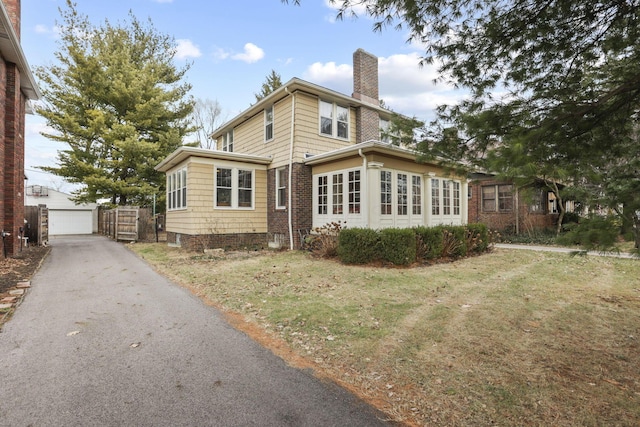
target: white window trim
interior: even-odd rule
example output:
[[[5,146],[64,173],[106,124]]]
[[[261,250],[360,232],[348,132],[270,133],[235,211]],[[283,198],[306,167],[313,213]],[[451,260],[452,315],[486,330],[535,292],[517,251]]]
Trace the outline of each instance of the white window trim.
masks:
[[[216,166],[214,169],[214,184],[213,201],[214,209],[227,210],[255,210],[255,189],[256,169],[238,167],[220,166]],[[232,184],[231,189],[231,206],[217,206],[217,193],[218,189],[217,180],[217,174],[219,169],[230,169],[232,172],[231,180]],[[239,171],[246,171],[251,172],[251,207],[239,207],[239,198],[238,196],[239,192],[238,175]]]
[[[187,168],[186,166],[167,174],[166,190],[167,204],[167,211],[174,211],[183,210],[187,209],[187,201],[184,194],[187,190],[186,180],[187,176]],[[176,194],[176,204],[173,203],[173,194]]]
[[[350,140],[351,126],[351,111],[350,107],[338,104],[334,102],[327,101],[319,98],[318,105],[318,132],[320,136],[333,138],[348,141]],[[331,104],[332,108],[332,134],[330,135],[322,132],[322,122],[321,107],[322,103]],[[347,110],[347,117],[346,121],[347,127],[347,137],[342,137],[338,136],[338,111],[337,113],[338,106]]]
[[[327,222],[334,220],[342,220],[346,218],[361,218],[363,210],[363,195],[362,191],[363,175],[361,168],[352,168],[348,169],[338,170],[316,175],[314,175],[313,180],[314,185],[313,190],[313,211],[315,216],[322,219]],[[360,172],[360,188],[359,192],[360,200],[358,203],[358,212],[350,212],[349,194],[349,173],[356,171]],[[341,213],[334,213],[334,176],[341,175],[342,177],[341,187],[342,205]],[[326,203],[327,214],[318,213],[319,203],[318,199],[319,195],[319,179],[326,176],[327,181],[326,189],[327,205]]]
[[[280,172],[285,171],[286,173],[287,168],[277,168],[275,171],[275,205],[277,210],[285,210],[287,201],[286,198],[287,192],[286,179],[282,183],[280,177]],[[279,200],[279,197],[280,189],[285,189],[284,200]]]
[[[264,139],[265,143],[272,141],[275,137],[275,111],[274,104],[270,106],[265,108],[264,113]],[[267,138],[267,127],[271,124],[271,138]],[[267,110],[271,110],[271,122],[268,121],[268,117]]]
[[[379,171],[391,174],[391,214],[385,214],[381,213],[382,218],[398,220],[409,220],[413,221],[424,217],[425,208],[424,203],[424,189],[422,176],[405,170],[382,169]],[[399,183],[398,178],[400,174],[406,176],[406,213],[399,214]],[[414,197],[413,176],[419,177],[421,182],[419,198],[420,214],[414,214]],[[382,188],[378,188],[378,201],[380,208],[382,213]]]
[[[234,138],[234,131],[232,128],[231,130],[227,132],[223,135],[222,146],[222,151],[229,152],[233,152]],[[231,147],[230,151],[229,147]]]
[[[432,218],[439,219],[443,219],[462,218],[463,208],[462,192],[463,184],[461,181],[450,179],[430,176],[429,194],[430,204],[429,213]],[[437,180],[439,185],[438,190],[439,211],[438,215],[433,213],[433,180]],[[447,187],[449,196],[448,203],[449,213],[445,213],[445,186]],[[456,183],[458,186],[458,192],[454,191]],[[459,213],[455,213],[456,209],[458,209]],[[456,207],[456,199],[458,203]]]

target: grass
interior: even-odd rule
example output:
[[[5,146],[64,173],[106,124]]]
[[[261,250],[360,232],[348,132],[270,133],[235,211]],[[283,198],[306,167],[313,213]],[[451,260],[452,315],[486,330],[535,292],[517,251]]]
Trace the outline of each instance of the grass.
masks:
[[[236,253],[212,258],[157,244],[136,244],[131,247],[162,273],[246,323],[262,343],[275,349],[289,348],[288,357],[304,358],[320,376],[331,377],[388,413],[390,419],[412,425],[545,425],[566,426],[637,425],[640,415],[640,262],[636,260],[594,257],[571,257],[564,254],[501,250],[452,263],[407,269],[390,269],[368,266],[346,266],[334,261],[317,259],[301,252],[257,253]]]

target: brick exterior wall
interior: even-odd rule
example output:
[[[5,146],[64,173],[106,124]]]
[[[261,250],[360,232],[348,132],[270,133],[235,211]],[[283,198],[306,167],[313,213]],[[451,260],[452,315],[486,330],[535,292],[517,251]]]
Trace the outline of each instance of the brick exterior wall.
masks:
[[[226,250],[235,250],[239,249],[244,250],[259,250],[268,247],[268,237],[267,233],[244,233],[242,234],[225,234],[193,235],[181,234],[179,237],[181,247],[187,250],[201,252],[205,249],[222,248]],[[167,244],[177,244],[178,240],[178,235],[174,232],[167,232]]]
[[[294,243],[294,248],[301,248],[300,235],[301,230],[307,231],[311,229],[312,223],[312,180],[311,167],[305,165],[300,163],[294,163],[292,181],[293,188],[292,197],[292,224]],[[278,234],[284,236],[283,243],[287,248],[289,244],[288,206],[284,209],[276,209],[275,204],[276,184],[276,170],[274,169],[268,171],[268,228],[269,234],[272,240],[274,235]],[[288,167],[286,177],[288,184]],[[288,192],[287,194],[287,205],[288,203]]]
[[[471,193],[471,199],[468,200],[468,219],[469,223],[483,223],[493,230],[511,234],[515,233],[517,221],[520,234],[532,231],[553,228],[558,218],[558,214],[551,214],[546,211],[547,207],[544,203],[542,212],[530,212],[527,200],[520,193],[518,203],[518,217],[516,222],[516,211],[504,212],[482,212],[482,194],[481,187],[486,186],[508,184],[508,182],[492,180],[483,180],[470,183]],[[514,199],[514,208],[515,210],[516,204]]]
[[[15,255],[20,249],[19,229],[24,226],[24,153],[25,111],[26,97],[20,92],[20,74],[16,65],[2,60],[0,64],[0,227],[6,232],[11,234],[4,239],[4,248],[0,249],[0,257],[3,257],[5,249],[9,257]],[[3,0],[18,39],[20,35],[20,0]]]
[[[5,5],[9,18],[14,28],[16,35],[20,41],[21,27],[21,4],[20,0],[2,0]]]
[[[353,97],[377,106],[379,104],[378,73],[378,58],[359,48],[353,55],[353,80],[354,90]],[[360,106],[356,110],[356,143],[380,139],[380,129],[379,116],[378,112],[372,109]]]

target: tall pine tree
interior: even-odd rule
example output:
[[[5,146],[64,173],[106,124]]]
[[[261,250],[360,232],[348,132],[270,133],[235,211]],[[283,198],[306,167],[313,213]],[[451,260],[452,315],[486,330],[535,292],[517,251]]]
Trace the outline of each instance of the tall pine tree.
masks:
[[[62,20],[59,49],[55,54],[57,64],[35,68],[46,103],[36,107],[36,112],[44,117],[52,131],[43,133],[49,139],[65,143],[69,148],[58,152],[58,166],[41,168],[82,186],[74,194],[76,202],[93,202],[105,198],[118,205],[134,204],[147,205],[155,193],[164,198],[165,178],[162,174],[154,170],[154,166],[182,144],[183,138],[190,130],[187,119],[193,108],[193,102],[188,95],[190,85],[181,81],[189,67],[178,69],[173,61],[176,51],[176,44],[172,38],[157,31],[150,22],[143,24],[130,13],[128,23],[113,25],[106,20],[101,26],[92,26],[87,17],[80,14],[71,0],[67,0],[67,9],[60,9]]]

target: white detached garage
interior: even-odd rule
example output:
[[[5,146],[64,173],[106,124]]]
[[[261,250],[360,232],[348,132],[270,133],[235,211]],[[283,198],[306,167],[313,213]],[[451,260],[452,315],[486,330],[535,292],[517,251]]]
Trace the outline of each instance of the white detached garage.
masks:
[[[71,199],[71,195],[43,186],[33,185],[26,188],[25,205],[30,206],[45,205],[48,209],[49,227],[49,235],[91,234],[97,232],[98,216],[97,204],[93,203],[76,205]]]

